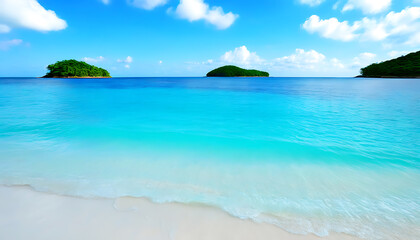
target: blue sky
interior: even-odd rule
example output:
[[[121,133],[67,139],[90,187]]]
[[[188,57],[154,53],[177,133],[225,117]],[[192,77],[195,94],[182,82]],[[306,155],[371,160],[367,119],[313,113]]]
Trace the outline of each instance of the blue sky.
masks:
[[[202,76],[215,67],[230,64],[269,71],[272,76],[353,76],[358,74],[360,67],[420,49],[420,0],[241,0],[75,0],[71,1],[49,0],[0,0],[0,76],[41,76],[45,74],[47,65],[63,59],[78,59],[108,69],[112,76]]]

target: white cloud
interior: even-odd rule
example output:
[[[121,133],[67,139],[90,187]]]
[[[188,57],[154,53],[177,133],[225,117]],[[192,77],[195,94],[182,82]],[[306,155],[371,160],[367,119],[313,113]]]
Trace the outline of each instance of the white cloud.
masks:
[[[264,68],[270,71],[282,73],[284,71],[286,73],[295,71],[298,75],[311,72],[316,73],[322,73],[322,72],[330,74],[329,71],[333,74],[343,70],[349,70],[338,58],[328,58],[324,55],[314,50],[305,51],[304,49],[296,49],[294,54],[269,60],[264,60],[255,52],[250,52],[246,46],[236,48],[232,51],[229,51],[222,55],[219,62],[215,62],[215,65],[232,64],[241,66],[247,68]],[[213,61],[201,62],[201,65],[213,65]]]
[[[125,68],[129,69],[131,66],[129,65],[133,62],[133,58],[130,56],[128,56],[124,59],[117,59],[118,64],[119,63],[123,63]]]
[[[2,24],[0,24],[0,33],[6,33],[10,32],[11,28],[9,26]]]
[[[133,60],[133,58],[129,56],[126,58],[126,62],[129,63],[131,63]]]
[[[330,58],[315,50],[296,49],[293,54],[286,56],[277,58],[266,62],[267,70],[274,76],[320,76],[324,77],[329,76],[333,77],[342,76],[354,76],[358,74],[359,69],[353,67],[349,60],[343,61],[334,57]]]
[[[205,18],[209,8],[210,7],[201,0],[181,0],[179,5],[177,6],[176,11],[177,15],[182,18],[184,18],[190,21],[194,21],[199,20]]]
[[[31,29],[44,32],[49,31],[56,31],[64,29],[67,27],[67,22],[63,20],[58,17],[55,12],[51,10],[47,10],[39,4],[37,0],[0,0],[0,23],[3,27],[3,30],[7,28],[9,32],[11,27],[18,27]],[[3,26],[7,26],[6,28]]]
[[[391,0],[348,0],[348,2],[344,5],[343,10],[343,12],[355,9],[359,9],[363,11],[363,13],[368,14],[374,14],[382,12],[386,10],[390,7],[391,3]]]
[[[333,18],[322,20],[316,15],[312,15],[303,25],[304,29],[311,33],[317,32],[318,33],[325,38],[328,38],[336,40],[346,41],[350,41],[354,39],[359,35],[354,32],[359,29],[359,24],[349,25],[347,21],[339,22],[337,18]]]
[[[122,63],[132,63],[133,62],[133,58],[130,56],[128,56],[124,59],[118,59],[117,62]]]
[[[361,36],[361,40],[368,41],[381,41],[387,38],[389,35],[385,28],[385,24],[381,21],[379,19],[379,21],[375,19],[363,18],[362,21],[358,21],[357,23],[360,27]]]
[[[251,52],[244,46],[243,46],[227,52],[221,56],[219,61],[214,61],[212,60],[187,62],[189,69],[201,69],[201,71],[205,72],[222,65],[231,64],[241,66],[248,69],[253,68],[261,69],[270,72],[270,75],[275,76],[317,76],[324,77],[329,76],[333,77],[342,76],[355,76],[359,74],[360,67],[364,64],[368,65],[377,59],[376,54],[366,52],[359,54],[354,58],[340,59],[333,57],[328,57],[321,53],[315,50],[296,49],[295,52],[289,55],[273,59],[263,59],[255,52]],[[357,59],[358,63],[355,63]]]
[[[376,57],[376,54],[367,52],[363,52],[365,53],[361,53],[360,56],[364,59],[372,59]]]
[[[383,18],[377,19],[379,20],[373,19],[365,18],[360,22],[363,27],[364,33],[361,40],[367,40],[378,41],[383,40],[389,37],[399,37],[405,39],[409,39],[415,37],[416,33],[420,32],[420,7],[407,7],[407,8],[397,13],[393,11],[389,13]]]
[[[242,65],[243,66],[257,64],[262,62],[263,60],[255,53],[257,52],[250,52],[245,45],[240,47],[236,48],[232,51],[227,52],[221,56],[221,60],[223,63],[234,64]],[[208,63],[212,63],[214,61],[210,60],[212,61]]]
[[[290,55],[275,59],[276,64],[279,64],[287,68],[310,69],[314,69],[318,67],[320,65],[325,63],[326,58],[323,54],[316,52],[318,51],[312,50],[306,51],[302,49],[296,49],[295,53]],[[337,63],[339,59],[334,59],[335,63]]]
[[[102,62],[105,58],[102,56],[101,56],[94,58],[86,57],[82,58],[82,62],[83,61],[87,63],[95,63]]]
[[[408,7],[400,12],[390,12],[385,17],[377,18],[370,18],[366,17],[359,21],[350,24],[346,21],[341,22],[334,18],[322,20],[316,15],[311,16],[303,25],[304,29],[311,33],[319,33],[322,37],[336,40],[347,41],[358,39],[362,41],[381,41],[388,39],[399,42],[403,41],[403,43],[414,46],[420,45],[420,7]]]
[[[311,6],[315,6],[319,5],[323,2],[325,1],[323,0],[300,0],[298,1],[302,4],[305,4]]]
[[[165,5],[167,2],[167,0],[129,0],[129,3],[136,7],[141,8],[147,10],[151,10],[157,7]]]
[[[0,41],[0,50],[7,50],[14,46],[16,46],[20,45],[23,41],[20,39],[14,39],[12,40]]]
[[[100,0],[103,4],[108,5],[110,2],[110,0]]]
[[[336,58],[332,58],[330,61],[331,66],[336,69],[338,68],[339,69],[344,69],[345,67],[345,66],[340,60]]]
[[[215,25],[219,29],[225,29],[231,26],[238,17],[238,15],[231,12],[225,14],[221,7],[214,7],[210,8],[208,4],[207,4],[202,0],[181,0],[175,11],[178,17],[189,20],[190,22],[200,20],[204,20],[211,24]]]
[[[393,58],[402,56],[407,54],[411,52],[409,51],[398,51],[395,50],[388,52],[388,56],[392,57]]]
[[[353,58],[352,67],[356,68],[360,68],[361,67],[366,66],[372,63],[376,57],[376,54],[367,52],[359,54],[359,56]]]

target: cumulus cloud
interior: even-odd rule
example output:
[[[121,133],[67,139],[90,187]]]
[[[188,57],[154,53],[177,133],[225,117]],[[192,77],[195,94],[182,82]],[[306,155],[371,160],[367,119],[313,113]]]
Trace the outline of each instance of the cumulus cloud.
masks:
[[[330,61],[331,66],[336,69],[338,68],[339,69],[344,69],[345,67],[345,66],[340,60],[336,58],[332,58]]]
[[[51,10],[47,10],[39,4],[37,0],[0,0],[0,24],[4,32],[10,31],[11,28],[16,27],[25,28],[39,31],[43,32],[50,31],[56,31],[64,29],[67,27],[67,22],[63,20],[58,17],[55,12]]]
[[[391,0],[348,0],[348,2],[344,5],[343,10],[343,12],[355,9],[359,9],[363,11],[363,13],[368,14],[374,14],[382,12],[386,10],[390,7],[391,3]]]
[[[275,59],[275,62],[284,66],[285,67],[303,69],[314,69],[321,64],[325,63],[325,61],[326,57],[322,54],[314,50],[305,51],[304,49],[296,49],[295,53],[290,55]],[[337,59],[333,61],[338,61]]]
[[[263,59],[255,52],[250,52],[245,45],[237,48],[232,51],[227,52],[220,57],[220,62],[214,62],[211,60],[197,64],[208,65],[216,65],[233,64],[248,68],[264,68],[267,70],[275,72],[278,71],[280,72],[285,71],[287,72],[296,71],[295,73],[301,73],[316,72],[318,73],[331,71],[332,68],[336,72],[346,69],[349,64],[345,64],[336,58],[328,58],[323,54],[313,50],[296,49],[294,53],[290,55],[268,60]]]
[[[255,53],[257,52],[250,52],[245,45],[240,47],[236,48],[232,51],[232,50],[227,52],[221,56],[220,60],[224,63],[232,64],[245,65],[251,65],[259,63],[263,62],[262,61],[262,59]],[[212,60],[211,63],[213,62]]]
[[[362,41],[382,41],[386,39],[390,39],[414,46],[420,45],[420,7],[408,7],[400,12],[390,12],[385,17],[377,18],[372,18],[364,17],[361,21],[357,21],[352,24],[346,21],[341,22],[334,18],[322,20],[316,15],[311,16],[303,25],[304,29],[311,33],[317,33],[323,37],[336,40],[347,41],[358,39]]]
[[[101,56],[94,58],[86,57],[82,58],[82,62],[83,61],[87,63],[95,63],[102,62],[105,58],[102,56]]]
[[[23,41],[20,39],[14,39],[12,40],[0,41],[0,50],[3,50],[4,51],[9,49],[14,46],[18,46],[18,45],[22,44]]]
[[[277,58],[273,60],[269,61],[268,68],[267,70],[274,75],[277,74],[285,76],[353,76],[358,73],[358,69],[352,68],[351,63],[350,65],[349,61],[344,62],[337,58],[332,58],[328,57],[321,53],[315,50],[296,49],[295,52],[290,55],[285,56]]]
[[[337,18],[332,18],[324,20],[321,20],[319,16],[313,14],[303,25],[304,29],[311,33],[318,33],[325,38],[334,39],[332,40],[350,41],[359,36],[355,32],[360,28],[359,24],[348,25],[350,24],[347,21],[339,22]]]
[[[199,20],[203,20],[209,23],[215,25],[219,29],[225,29],[231,26],[235,21],[238,17],[238,15],[231,12],[225,14],[221,7],[216,6],[210,8],[208,4],[207,4],[202,0],[181,0],[175,11],[176,15],[181,18],[189,20],[191,22]]]
[[[140,8],[147,10],[151,10],[157,7],[165,5],[167,2],[167,0],[129,0],[129,3],[134,6]]]
[[[393,58],[402,56],[407,54],[411,52],[409,51],[400,51],[394,50],[389,52],[388,51],[388,56]]]
[[[361,53],[360,56],[365,59],[374,59],[376,56],[376,54],[367,52],[363,52],[365,53]]]
[[[223,65],[230,64],[238,65],[250,69],[255,68],[267,71],[274,76],[336,76],[354,76],[358,74],[361,66],[370,64],[377,59],[377,54],[366,52],[357,55],[357,56],[344,59],[340,59],[333,57],[329,57],[315,50],[296,49],[294,53],[285,56],[272,59],[263,59],[255,52],[250,52],[246,46],[241,46],[225,53],[220,58],[220,60],[214,61],[212,60],[187,62],[188,65],[194,65],[193,69],[202,68],[203,72],[208,71],[213,68]]]
[[[130,56],[128,56],[124,59],[118,59],[117,62],[122,63],[132,63],[133,62],[133,58]]]
[[[363,53],[360,53],[359,56],[353,58],[353,60],[352,67],[356,68],[360,68],[361,67],[366,66],[372,63],[376,57],[376,54],[367,52]]]
[[[296,49],[293,54],[269,60],[264,60],[255,52],[250,52],[245,45],[237,48],[232,51],[229,51],[222,55],[219,62],[215,63],[219,65],[224,64],[233,64],[249,68],[257,67],[272,71],[282,71],[315,72],[326,72],[332,69],[337,71],[347,68],[338,58],[328,58],[323,54],[313,50]]]
[[[129,68],[132,66],[130,65],[133,61],[133,58],[130,56],[128,56],[124,59],[117,59],[117,62],[120,63],[124,64],[124,68],[130,69]]]
[[[311,6],[315,6],[319,5],[323,2],[325,1],[323,0],[300,0],[298,1],[302,4],[305,4]]]
[[[376,41],[383,40],[389,37],[401,37],[405,39],[415,37],[416,33],[420,32],[420,7],[409,7],[399,12],[393,12],[388,13],[385,17],[378,20],[374,19],[365,18],[360,22],[364,29],[364,34],[363,36],[364,40],[371,40]]]

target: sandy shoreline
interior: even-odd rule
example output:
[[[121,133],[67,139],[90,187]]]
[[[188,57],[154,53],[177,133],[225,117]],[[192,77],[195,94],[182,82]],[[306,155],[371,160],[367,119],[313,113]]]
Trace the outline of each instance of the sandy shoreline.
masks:
[[[157,240],[176,239],[189,240],[205,239],[230,240],[239,239],[243,240],[260,239],[269,240],[273,239],[298,240],[332,239],[343,240],[358,239],[342,234],[331,234],[327,237],[322,238],[312,235],[297,235],[289,233],[273,225],[257,223],[251,221],[235,218],[220,210],[210,207],[171,203],[160,204],[151,202],[146,199],[126,197],[115,199],[87,199],[37,192],[28,187],[12,187],[0,186],[0,239],[36,239],[48,240],[65,239],[87,239],[92,240],[99,239],[103,240],[110,239],[138,239]]]

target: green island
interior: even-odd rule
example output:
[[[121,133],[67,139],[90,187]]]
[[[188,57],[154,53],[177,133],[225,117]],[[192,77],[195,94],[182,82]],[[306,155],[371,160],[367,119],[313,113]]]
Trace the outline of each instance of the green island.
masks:
[[[109,78],[111,77],[108,71],[102,68],[97,67],[89,64],[85,62],[72,59],[68,60],[59,61],[53,64],[48,65],[47,68],[50,71],[42,78]]]
[[[420,51],[414,52],[397,58],[379,63],[375,63],[361,69],[361,75],[357,77],[383,78],[420,78]]]
[[[213,70],[208,73],[207,72],[207,77],[269,77],[269,73],[267,72],[256,70],[249,70],[237,67],[237,66],[228,65]]]

